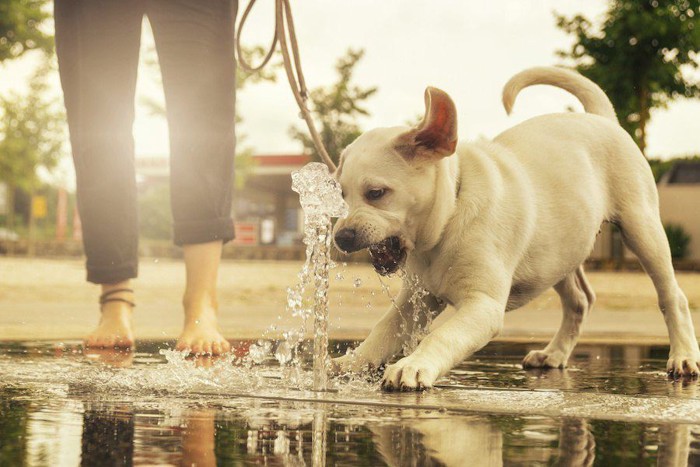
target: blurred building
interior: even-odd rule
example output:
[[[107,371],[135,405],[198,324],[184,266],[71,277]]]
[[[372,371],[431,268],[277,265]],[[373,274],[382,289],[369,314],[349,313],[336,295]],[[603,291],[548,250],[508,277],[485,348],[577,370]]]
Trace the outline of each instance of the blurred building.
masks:
[[[658,184],[659,197],[661,217],[664,224],[675,224],[681,226],[691,237],[687,259],[700,263],[700,162],[685,162],[677,162],[661,179]]]
[[[700,264],[700,162],[681,161],[677,163],[667,172],[663,176],[657,185],[661,218],[664,225],[673,224],[682,227],[685,232],[690,235],[690,241],[688,254],[683,260],[696,265]],[[624,247],[621,234],[616,228],[609,224],[604,224],[598,237],[590,257],[594,263],[610,263],[634,261],[634,255]]]
[[[301,243],[303,225],[303,212],[300,207],[297,194],[291,190],[291,172],[300,168],[310,161],[309,156],[304,154],[261,154],[252,156],[252,164],[245,178],[245,187],[236,191],[233,202],[233,213],[236,224],[236,238],[233,244],[249,246],[274,245],[282,247],[297,245]],[[153,188],[168,183],[169,177],[169,158],[161,156],[136,157],[137,182],[140,192],[145,192]]]
[[[245,181],[245,188],[238,190],[234,199],[234,215],[236,220],[237,236],[234,244],[290,246],[301,243],[303,232],[303,212],[299,203],[299,195],[291,190],[291,173],[311,161],[309,156],[304,154],[277,154],[273,155],[253,155],[253,167]]]

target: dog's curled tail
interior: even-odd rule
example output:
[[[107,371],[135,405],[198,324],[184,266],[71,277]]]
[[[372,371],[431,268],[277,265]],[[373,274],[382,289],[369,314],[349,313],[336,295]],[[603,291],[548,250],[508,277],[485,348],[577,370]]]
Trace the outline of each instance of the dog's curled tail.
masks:
[[[534,67],[523,71],[512,77],[504,86],[502,99],[506,112],[510,114],[519,91],[529,86],[543,84],[559,87],[573,94],[583,105],[585,112],[605,117],[617,123],[617,118],[612,104],[601,88],[592,81],[576,72],[558,67]]]

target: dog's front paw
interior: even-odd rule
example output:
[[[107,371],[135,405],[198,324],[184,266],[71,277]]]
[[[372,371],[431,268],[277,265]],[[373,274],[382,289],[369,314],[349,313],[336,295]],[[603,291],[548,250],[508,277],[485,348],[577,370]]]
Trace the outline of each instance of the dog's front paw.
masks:
[[[439,371],[435,365],[424,359],[409,356],[402,359],[396,363],[387,367],[384,373],[381,385],[382,389],[386,391],[420,391],[426,389],[431,388],[439,375]]]
[[[700,356],[697,355],[691,356],[689,352],[688,354],[671,355],[667,363],[667,367],[666,367],[668,376],[677,379],[682,377],[689,378],[697,378],[700,373],[698,365],[700,361]]]
[[[543,350],[535,350],[529,352],[522,362],[523,369],[538,368],[558,368],[562,369],[566,366],[567,358],[561,351],[546,352]]]

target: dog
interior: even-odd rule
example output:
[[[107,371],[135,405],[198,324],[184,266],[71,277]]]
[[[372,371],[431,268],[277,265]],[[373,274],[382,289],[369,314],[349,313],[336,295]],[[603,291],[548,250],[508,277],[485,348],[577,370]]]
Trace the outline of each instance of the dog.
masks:
[[[586,111],[540,115],[505,131],[492,140],[458,145],[456,106],[446,92],[430,87],[425,90],[426,116],[417,127],[378,128],[362,134],[342,152],[335,175],[350,209],[347,217],[338,221],[333,231],[336,247],[346,253],[368,248],[375,268],[381,274],[391,274],[403,267],[407,277],[417,276],[428,292],[417,305],[406,280],[395,303],[353,353],[334,360],[336,370],[349,372],[385,364],[399,351],[426,313],[416,322],[411,318],[416,308],[426,307],[432,313],[439,313],[449,304],[456,308],[455,315],[425,336],[413,352],[385,368],[381,385],[384,390],[420,390],[432,387],[436,380],[486,344],[502,330],[504,313],[526,304],[552,286],[560,297],[564,315],[559,330],[545,349],[531,352],[523,359],[523,367],[564,368],[577,341],[582,324],[596,299],[582,268],[605,221],[620,228],[624,243],[638,258],[654,284],[670,338],[669,375],[697,377],[700,355],[687,300],[676,281],[668,241],[659,215],[658,195],[650,166],[631,137],[619,125],[611,101],[595,83],[575,72],[555,67],[535,67],[516,74],[504,87],[503,104],[509,115],[519,91],[531,85],[544,84],[559,87],[576,96]]]

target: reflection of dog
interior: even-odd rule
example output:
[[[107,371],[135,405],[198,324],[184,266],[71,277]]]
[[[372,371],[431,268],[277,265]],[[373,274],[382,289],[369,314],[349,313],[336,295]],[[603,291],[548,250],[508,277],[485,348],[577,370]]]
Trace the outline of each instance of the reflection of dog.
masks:
[[[366,425],[373,434],[372,441],[385,464],[391,466],[413,466],[422,465],[461,466],[465,465],[494,467],[503,465],[503,434],[497,425],[485,419],[453,416],[448,418],[415,418],[409,422],[398,424],[389,424],[385,423]]]
[[[583,104],[587,114],[570,113],[545,115],[527,121],[497,136],[492,142],[479,142],[457,147],[457,116],[454,104],[446,93],[434,88],[426,89],[426,114],[422,123],[414,129],[402,127],[376,129],[363,134],[343,152],[337,174],[350,208],[350,215],[336,224],[335,239],[337,246],[348,253],[368,247],[376,269],[383,274],[394,272],[405,263],[408,274],[417,274],[431,295],[425,298],[426,304],[439,313],[448,302],[457,308],[456,315],[426,336],[414,352],[385,370],[383,385],[385,389],[430,387],[438,377],[489,342],[502,328],[504,312],[522,306],[552,286],[560,296],[564,312],[561,328],[545,350],[529,352],[523,363],[531,367],[564,367],[579,335],[580,324],[595,300],[581,266],[592,248],[602,222],[610,222],[620,227],[626,245],[636,254],[653,281],[670,335],[671,348],[668,370],[676,374],[697,375],[700,357],[687,302],[675,279],[669,247],[659,216],[658,197],[650,168],[634,142],[617,123],[613,107],[601,89],[579,74],[556,68],[534,68],[518,74],[507,83],[502,100],[509,112],[520,89],[535,84],[551,84],[573,93]],[[345,371],[382,364],[393,356],[411,332],[413,306],[410,290],[402,290],[396,305],[384,316],[353,355],[335,361]]]

